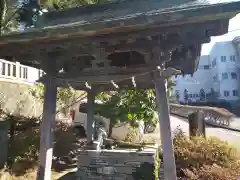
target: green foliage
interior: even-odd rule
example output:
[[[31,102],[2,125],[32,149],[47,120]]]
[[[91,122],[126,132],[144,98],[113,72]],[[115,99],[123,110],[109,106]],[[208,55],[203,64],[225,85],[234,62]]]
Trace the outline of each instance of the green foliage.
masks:
[[[184,99],[186,103],[188,100],[188,92],[186,88],[184,91]]]
[[[18,174],[25,173],[27,169],[32,168],[32,167],[37,165],[38,155],[40,137],[39,134],[39,129],[37,128],[39,121],[39,119],[35,118],[26,118],[22,116],[18,115],[14,115],[4,112],[3,118],[5,122],[9,123],[9,134],[10,138],[9,141],[8,160],[7,162],[8,168],[12,170],[16,174]]]
[[[212,87],[210,90],[209,97],[209,99],[212,101],[214,101],[216,97],[216,93]]]
[[[26,27],[29,27],[36,26],[40,15],[41,14],[40,10],[40,6],[38,2],[38,0],[22,0],[19,10],[17,18],[17,21],[24,24],[26,29]]]
[[[118,90],[120,91],[114,93],[110,95],[108,93],[107,95],[101,94],[97,96],[103,100],[103,104],[100,105],[96,104],[95,107],[96,112],[100,115],[108,118],[111,119],[112,123],[115,124],[120,121],[123,122],[129,122],[132,127],[138,127],[138,121],[143,121],[149,124],[156,124],[155,112],[156,108],[156,99],[153,90]]]
[[[1,25],[0,30],[1,28],[1,32],[0,34],[3,34],[8,33],[14,30],[16,30],[17,24],[17,20],[16,22],[15,18],[17,14],[17,10],[16,3],[18,1],[12,0],[2,0],[0,4],[0,17],[2,21],[1,20]]]
[[[138,121],[143,121],[147,124],[157,125],[158,119],[156,113],[156,100],[155,91],[152,89],[142,89],[126,90],[122,89],[117,92],[99,93],[96,98],[104,103],[100,105],[98,104],[95,105],[95,111],[100,115],[108,118],[111,120],[112,126],[119,122],[129,122],[132,127],[138,127]],[[168,78],[168,82],[167,86],[168,94],[169,95],[173,88],[176,84],[172,80],[171,78]]]
[[[41,4],[46,8],[50,10],[57,10],[69,8],[82,6],[83,5],[94,4],[98,4],[108,1],[106,0],[41,0]]]
[[[2,33],[9,33],[13,31],[16,31],[19,26],[19,22],[26,24],[27,29],[28,28],[34,26],[36,26],[39,18],[42,14],[42,8],[49,10],[49,11],[58,10],[69,8],[76,7],[89,4],[97,4],[105,2],[107,0],[40,0],[40,6],[37,4],[38,0],[23,0],[19,8],[19,2],[21,1],[14,0],[3,0],[0,4],[0,16],[1,20],[0,27]]]
[[[155,169],[154,173],[155,177],[155,180],[159,180],[160,179],[159,176],[159,169],[161,165],[161,160],[159,154],[159,153],[157,153],[155,159],[156,157],[155,164]],[[160,145],[158,148],[158,152],[160,151]]]
[[[8,124],[9,130],[9,145],[7,167],[7,171],[14,175],[18,176],[25,175],[28,171],[36,168],[38,163],[40,143],[40,119],[36,118],[26,117],[18,115],[12,115],[3,111],[1,116],[4,121]],[[63,157],[67,157],[72,153],[70,152],[80,147],[77,143],[81,137],[75,135],[75,129],[71,126],[69,124],[58,122],[55,127],[54,132],[54,148],[53,155],[58,158],[53,161],[52,168],[56,170],[63,168],[63,170],[67,169],[73,164]],[[58,159],[62,159],[66,165],[63,167],[59,167]],[[20,177],[15,179],[21,179]],[[28,179],[27,177],[23,179]],[[1,173],[0,178],[1,180]]]
[[[22,4],[18,13],[17,21],[25,24],[25,28],[28,28],[37,26],[40,16],[44,13],[41,8],[41,6],[49,11],[56,11],[69,8],[78,7],[84,5],[93,4],[97,4],[105,2],[105,0],[40,0],[40,4],[37,3],[39,3],[38,0],[23,0]]]
[[[200,101],[205,101],[206,97],[206,93],[205,93],[204,89],[200,89]]]
[[[58,88],[57,91],[57,109],[60,109],[72,102],[74,100],[75,100],[79,93],[73,89],[71,88]],[[40,101],[43,102],[44,98],[44,85],[40,83],[38,83],[36,84],[30,88],[29,87],[29,92],[35,99]]]

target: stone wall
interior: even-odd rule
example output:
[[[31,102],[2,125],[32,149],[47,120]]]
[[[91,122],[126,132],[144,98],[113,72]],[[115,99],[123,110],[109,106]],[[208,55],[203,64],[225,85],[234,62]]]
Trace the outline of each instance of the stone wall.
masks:
[[[40,102],[35,101],[35,99],[30,95],[29,94],[29,87],[32,85],[25,83],[21,83],[7,82],[1,81],[0,84],[0,100],[2,108],[10,112],[17,113],[27,116],[38,116],[43,113],[42,112],[42,103]]]
[[[77,180],[137,180],[154,180],[158,179],[155,174],[158,172],[157,161],[158,157],[157,148],[152,148],[150,149],[144,149],[143,151],[131,150],[104,150],[100,151],[92,150],[81,151],[78,158],[78,167]]]

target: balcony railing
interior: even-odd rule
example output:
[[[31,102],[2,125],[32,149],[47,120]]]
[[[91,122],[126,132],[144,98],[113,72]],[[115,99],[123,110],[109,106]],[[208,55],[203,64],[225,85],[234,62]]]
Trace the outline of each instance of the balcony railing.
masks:
[[[1,59],[0,62],[0,77],[3,78],[18,79],[27,80],[28,78],[28,67],[20,64],[19,62],[12,62],[6,61]]]
[[[21,64],[18,62],[11,62],[1,59],[0,60],[0,79],[3,81],[15,81],[20,82],[33,83],[33,81],[36,81],[43,73],[43,71],[41,70],[36,69],[36,71],[30,70],[31,67],[25,66]],[[31,74],[31,77],[28,76]]]

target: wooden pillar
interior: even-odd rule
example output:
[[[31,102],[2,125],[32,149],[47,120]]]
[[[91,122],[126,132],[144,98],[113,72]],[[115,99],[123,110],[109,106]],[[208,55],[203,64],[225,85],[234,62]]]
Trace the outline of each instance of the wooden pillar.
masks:
[[[94,107],[95,95],[95,91],[91,89],[91,90],[88,91],[87,98],[87,130],[86,135],[87,133],[87,139],[88,143],[91,143],[93,141],[94,133]]]
[[[57,92],[56,79],[49,77],[52,75],[48,74],[50,76],[47,76],[44,86],[44,99],[43,112],[43,116],[41,126],[40,144],[39,167],[37,176],[37,180],[51,180],[51,168],[52,164],[53,144],[53,135],[54,127],[53,127],[55,119],[56,109],[56,98]]]
[[[155,80],[155,85],[157,104],[157,108],[160,126],[160,133],[161,141],[163,152],[163,158],[164,172],[166,179],[171,180],[176,180],[177,178],[176,171],[176,167],[174,154],[173,145],[171,134],[170,120],[168,104],[166,89],[165,84],[165,79],[161,77],[159,72],[156,72],[154,82]]]

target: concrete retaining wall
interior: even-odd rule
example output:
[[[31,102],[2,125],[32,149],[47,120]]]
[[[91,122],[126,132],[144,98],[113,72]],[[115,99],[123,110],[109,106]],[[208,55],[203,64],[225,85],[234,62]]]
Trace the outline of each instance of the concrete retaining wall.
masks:
[[[35,99],[27,92],[29,92],[30,84],[22,83],[17,83],[7,82],[1,81],[0,86],[0,100],[3,107],[2,108],[10,112],[17,113],[18,113],[25,116],[39,116],[42,112],[42,103],[40,102],[35,101]]]

